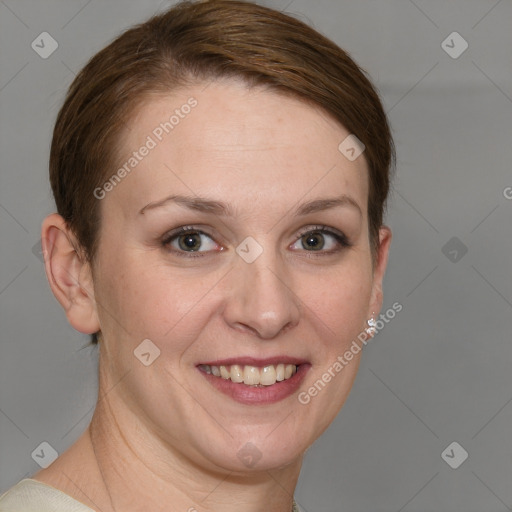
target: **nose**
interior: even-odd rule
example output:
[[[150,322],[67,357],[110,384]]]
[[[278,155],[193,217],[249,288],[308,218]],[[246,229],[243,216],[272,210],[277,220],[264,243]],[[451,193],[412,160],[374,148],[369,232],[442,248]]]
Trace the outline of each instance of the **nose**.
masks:
[[[234,270],[229,274],[232,283],[224,314],[226,322],[234,329],[253,333],[262,339],[273,339],[280,333],[290,329],[298,324],[301,310],[299,297],[294,293],[292,280],[283,263],[268,251],[264,251],[253,263],[247,263],[240,258],[236,261]]]

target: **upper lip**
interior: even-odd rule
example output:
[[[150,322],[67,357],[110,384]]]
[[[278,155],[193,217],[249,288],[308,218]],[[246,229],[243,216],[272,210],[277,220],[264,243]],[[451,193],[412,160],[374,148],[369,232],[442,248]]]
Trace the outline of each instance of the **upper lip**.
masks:
[[[298,365],[308,363],[308,361],[304,359],[291,356],[277,356],[266,358],[244,357],[237,357],[205,362],[200,363],[200,365],[219,366],[229,366],[234,365],[262,367],[280,364],[291,364]]]

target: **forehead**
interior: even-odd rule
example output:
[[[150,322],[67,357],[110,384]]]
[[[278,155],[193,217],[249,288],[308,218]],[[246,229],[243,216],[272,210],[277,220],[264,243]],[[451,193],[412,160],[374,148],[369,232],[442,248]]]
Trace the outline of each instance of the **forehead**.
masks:
[[[330,194],[346,194],[354,196],[365,212],[368,191],[366,163],[363,156],[353,161],[348,160],[337,148],[350,133],[323,110],[298,99],[261,88],[249,88],[238,81],[222,81],[196,85],[175,91],[171,94],[150,97],[138,108],[121,137],[118,164],[129,171],[108,199],[130,209],[162,197],[167,193],[180,193],[204,195],[248,207],[263,200],[295,204],[301,197]]]

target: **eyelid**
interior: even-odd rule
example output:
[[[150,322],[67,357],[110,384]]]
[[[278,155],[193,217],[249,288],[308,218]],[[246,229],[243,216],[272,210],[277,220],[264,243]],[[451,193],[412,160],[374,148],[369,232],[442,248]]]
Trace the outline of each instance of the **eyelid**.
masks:
[[[181,251],[174,249],[169,249],[169,251],[180,256],[191,258],[208,256],[213,252],[220,252],[225,249],[213,236],[197,226],[191,225],[186,225],[167,232],[162,238],[161,244],[165,247],[169,247],[172,241],[181,234],[185,234],[191,232],[206,236],[220,246],[220,249],[216,251]],[[324,225],[311,225],[303,228],[297,233],[294,241],[291,245],[296,244],[305,234],[317,232],[334,237],[337,242],[341,247],[340,249],[327,251],[310,251],[304,250],[300,252],[307,253],[314,257],[324,255],[333,254],[340,251],[341,249],[350,247],[353,245],[342,231],[332,227]]]
[[[310,226],[302,229],[296,241],[290,245],[295,245],[305,235],[309,233],[319,233],[333,237],[338,245],[338,248],[325,251],[321,250],[317,251],[311,251],[303,250],[299,251],[309,258],[320,258],[323,256],[330,256],[341,253],[344,249],[348,249],[354,245],[343,232],[335,228],[323,225],[318,225],[316,226]]]
[[[341,231],[335,228],[329,226],[323,225],[312,225],[302,229],[299,233],[298,236],[299,239],[305,235],[309,233],[316,232],[333,236],[343,247],[350,247],[353,245],[347,236]]]
[[[189,225],[185,226],[182,226],[168,232],[162,237],[161,242],[162,246],[167,249],[170,253],[187,258],[195,258],[208,256],[213,252],[220,252],[224,250],[224,247],[217,242],[213,236],[197,226]],[[220,249],[216,251],[185,251],[177,250],[171,246],[172,241],[181,235],[188,233],[191,232],[206,236],[212,240],[215,244],[220,246]]]
[[[213,239],[213,236],[201,228],[197,226],[189,225],[181,226],[177,228],[170,231],[166,232],[162,238],[162,243],[170,243],[171,240],[181,234],[185,234],[188,232],[192,232],[201,234],[209,237]]]

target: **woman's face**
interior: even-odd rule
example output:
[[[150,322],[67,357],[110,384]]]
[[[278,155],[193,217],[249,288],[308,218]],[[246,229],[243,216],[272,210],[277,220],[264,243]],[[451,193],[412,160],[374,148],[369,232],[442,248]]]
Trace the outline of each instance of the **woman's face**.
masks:
[[[367,325],[366,320],[381,307],[380,289],[390,234],[381,230],[382,244],[374,270],[372,266],[367,217],[368,175],[364,154],[351,162],[337,148],[349,133],[325,114],[300,101],[260,89],[250,89],[232,80],[200,85],[148,100],[128,126],[122,139],[120,168],[126,161],[128,172],[100,199],[102,220],[97,262],[94,271],[94,294],[103,340],[101,344],[102,386],[127,431],[149,431],[159,443],[203,466],[232,471],[275,468],[291,463],[327,428],[345,401],[357,371],[360,352],[340,370],[336,365]]]

